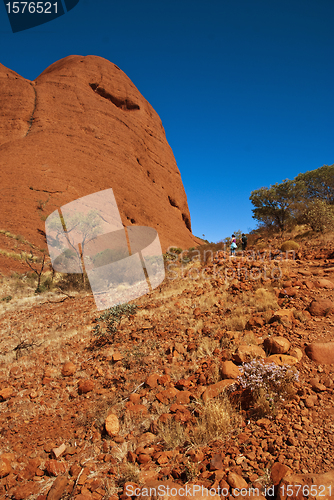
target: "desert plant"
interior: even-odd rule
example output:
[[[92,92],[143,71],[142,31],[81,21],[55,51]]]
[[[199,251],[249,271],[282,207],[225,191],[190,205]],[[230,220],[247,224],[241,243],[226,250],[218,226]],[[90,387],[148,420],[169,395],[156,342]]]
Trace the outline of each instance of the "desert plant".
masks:
[[[93,331],[94,335],[101,337],[109,337],[114,335],[117,330],[117,326],[125,315],[127,317],[136,313],[137,306],[133,304],[124,303],[126,304],[119,304],[113,307],[106,310],[102,315],[94,320],[98,323],[94,326]],[[104,323],[104,327],[101,328],[100,323]]]
[[[176,448],[178,446],[183,446],[186,441],[187,441],[188,437],[185,432],[184,426],[179,422],[172,419],[168,419],[166,423],[159,422],[158,427],[158,432],[159,440],[163,441],[166,449],[169,450]]]
[[[297,370],[287,365],[279,366],[274,363],[267,364],[262,360],[254,360],[249,363],[244,363],[241,368],[243,373],[238,377],[237,382],[241,388],[251,393],[253,404],[253,410],[256,415],[265,415],[274,413],[280,404],[293,393],[293,382],[298,380],[299,374]]]
[[[10,295],[7,296],[2,298],[1,301],[6,302],[8,303],[11,299],[12,301],[12,296]]]
[[[138,483],[139,481],[140,468],[135,464],[130,463],[126,463],[119,472],[119,478],[117,482],[118,486],[124,486],[125,483],[130,482]]]
[[[334,230],[334,206],[327,203],[323,200],[317,199],[310,204],[304,215],[304,221],[311,227],[313,231],[319,232],[323,232],[331,230]]]
[[[281,251],[285,252],[288,251],[297,251],[299,248],[300,247],[299,244],[292,240],[287,240],[289,241],[284,242],[281,247]]]
[[[37,278],[37,286],[35,292],[36,293],[40,293],[43,291],[41,287],[41,283],[42,275],[44,267],[46,254],[44,250],[43,252],[42,250],[43,254],[41,265],[39,269],[35,266],[34,268],[32,264],[34,261],[34,257],[32,253],[31,252],[31,257],[26,257],[25,261],[32,271],[36,274]]]
[[[241,420],[241,416],[232,406],[226,394],[222,394],[217,398],[211,399],[198,405],[197,406],[198,417],[196,419],[196,423],[189,432],[190,440],[195,446],[204,445],[214,440],[223,439],[227,437],[239,427]]]

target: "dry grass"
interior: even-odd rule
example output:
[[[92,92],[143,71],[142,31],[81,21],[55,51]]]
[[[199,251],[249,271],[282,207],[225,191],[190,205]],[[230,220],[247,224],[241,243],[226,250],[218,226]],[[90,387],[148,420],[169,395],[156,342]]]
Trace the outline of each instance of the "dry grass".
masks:
[[[217,398],[209,400],[205,403],[201,403],[197,408],[199,415],[196,420],[196,425],[193,427],[190,438],[194,446],[205,445],[212,441],[227,438],[228,436],[239,428],[241,421],[241,416],[232,406],[226,395],[224,394]]]
[[[158,436],[159,440],[163,441],[167,450],[171,450],[179,446],[183,447],[184,443],[189,439],[186,433],[183,425],[173,419],[169,419],[166,423],[159,423],[158,428],[158,432],[159,430]]]
[[[201,341],[198,347],[196,355],[197,358],[201,358],[209,356],[210,358],[212,355],[214,350],[219,346],[219,342],[216,340],[208,337],[204,337]]]
[[[244,308],[238,307],[232,312],[232,313],[230,317],[226,319],[225,323],[228,330],[235,331],[243,331],[247,322],[247,320],[248,310]]]
[[[255,336],[253,332],[248,332],[243,336],[242,341],[242,343],[248,345],[258,345],[256,336]]]
[[[141,471],[137,464],[127,463],[123,465],[119,475],[119,479],[120,478],[117,482],[119,486],[123,486],[126,482],[133,482],[138,484],[139,482],[140,473]]]
[[[244,294],[243,298],[243,302],[254,309],[254,312],[262,312],[270,310],[275,310],[279,309],[276,296],[273,291],[268,290],[264,288],[258,288],[253,295],[248,294]]]
[[[172,419],[163,424],[159,423],[159,433],[158,438],[164,442],[166,449],[174,449],[179,446],[184,447],[186,443],[190,443],[192,447],[202,446],[216,440],[223,440],[232,434],[239,428],[241,421],[241,417],[237,410],[233,408],[225,393],[217,398],[209,400],[206,402],[201,401],[193,404],[192,409],[196,412],[197,416],[194,423],[189,423],[187,429],[178,422]]]

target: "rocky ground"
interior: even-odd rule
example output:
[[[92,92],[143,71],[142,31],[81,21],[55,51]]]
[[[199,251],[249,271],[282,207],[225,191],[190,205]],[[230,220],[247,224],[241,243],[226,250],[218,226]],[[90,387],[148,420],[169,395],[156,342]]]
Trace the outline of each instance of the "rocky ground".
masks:
[[[206,488],[222,489],[224,497],[239,498],[237,488],[258,488],[261,495],[273,484],[277,498],[290,496],[284,487],[290,484],[315,486],[312,494],[305,490],[304,497],[328,498],[334,495],[334,375],[334,253],[330,245],[319,252],[306,247],[295,256],[265,251],[229,258],[221,251],[213,259],[181,265],[171,261],[163,286],[133,303],[138,308],[122,318],[115,332],[105,336],[93,335],[99,316],[90,293],[48,293],[29,298],[17,297],[1,301],[0,413],[0,497],[16,499],[129,499],[127,486],[164,485],[200,485]],[[283,367],[281,374],[299,374],[298,381],[284,380],[271,401],[257,386],[243,388],[238,378],[247,362],[263,359],[263,366]],[[1,298],[9,297],[9,281],[3,278]]]

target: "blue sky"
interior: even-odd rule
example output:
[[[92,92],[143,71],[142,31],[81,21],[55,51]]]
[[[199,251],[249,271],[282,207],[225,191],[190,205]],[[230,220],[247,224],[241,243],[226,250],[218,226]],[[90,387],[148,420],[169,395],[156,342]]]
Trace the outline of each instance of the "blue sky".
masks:
[[[72,54],[101,56],[117,64],[130,78],[160,116],[180,170],[190,209],[193,233],[213,241],[218,241],[239,229],[246,232],[255,227],[249,197],[251,191],[334,162],[334,45],[332,34],[334,15],[333,0],[157,0],[80,0],[79,4],[65,15],[39,27],[12,34],[4,5],[0,5],[0,29],[1,63],[32,81],[48,66],[57,60]]]

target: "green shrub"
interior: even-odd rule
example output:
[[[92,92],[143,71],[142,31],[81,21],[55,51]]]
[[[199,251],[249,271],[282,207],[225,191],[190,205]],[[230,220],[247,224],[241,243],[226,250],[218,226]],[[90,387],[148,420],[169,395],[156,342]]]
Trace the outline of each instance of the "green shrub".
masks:
[[[1,301],[6,302],[8,303],[11,299],[12,301],[12,296],[9,295],[1,299]]]
[[[136,313],[137,306],[132,304],[124,303],[126,304],[119,304],[113,307],[106,310],[102,315],[94,320],[98,323],[94,326],[93,331],[94,335],[101,337],[105,337],[112,336],[117,330],[117,326],[120,322],[123,316],[128,317]],[[104,324],[101,328],[100,323]]]
[[[287,240],[289,241],[284,242],[281,247],[281,251],[285,252],[287,251],[291,251],[295,250],[296,251],[298,250],[300,246],[299,244],[292,240]]]
[[[304,215],[304,221],[311,226],[312,230],[318,232],[324,232],[334,230],[334,207],[328,203],[322,200],[318,199],[312,202],[312,203],[306,211]]]
[[[178,247],[171,247],[170,249],[169,247],[169,252],[172,253],[180,254],[183,251],[182,248]]]

